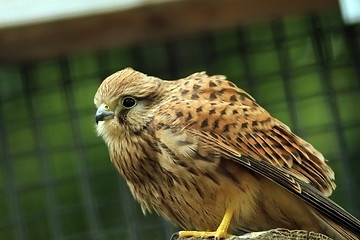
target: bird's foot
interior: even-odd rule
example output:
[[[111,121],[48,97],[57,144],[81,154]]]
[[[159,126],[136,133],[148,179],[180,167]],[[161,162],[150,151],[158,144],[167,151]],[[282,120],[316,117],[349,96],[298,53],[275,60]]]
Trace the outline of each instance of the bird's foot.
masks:
[[[225,239],[233,236],[234,235],[228,234],[228,230],[233,214],[234,211],[232,207],[228,207],[225,212],[224,216],[219,226],[216,231],[212,232],[210,231],[181,231],[177,234],[179,235],[179,239],[184,238],[194,237],[195,238],[203,238],[205,239],[212,238],[216,240]]]
[[[218,230],[214,232],[206,231],[181,231],[178,233],[179,237],[179,239],[184,238],[194,237],[197,238],[202,238],[206,239],[209,238],[213,238],[216,240],[225,239],[231,237],[232,235],[227,233],[226,231],[221,231],[223,230],[219,229]]]

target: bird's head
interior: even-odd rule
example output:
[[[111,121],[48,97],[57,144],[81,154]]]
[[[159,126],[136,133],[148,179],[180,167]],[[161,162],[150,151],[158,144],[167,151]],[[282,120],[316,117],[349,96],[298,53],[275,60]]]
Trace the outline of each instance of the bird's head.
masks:
[[[147,123],[151,120],[158,105],[160,105],[162,100],[162,91],[164,81],[157,78],[148,76],[142,73],[136,71],[130,68],[126,68],[113,74],[105,79],[100,86],[95,94],[94,101],[97,109],[95,117],[97,126],[96,127],[98,134],[103,137],[105,141],[109,140],[112,136],[117,137],[122,135],[122,133],[135,132],[139,131],[145,127]]]

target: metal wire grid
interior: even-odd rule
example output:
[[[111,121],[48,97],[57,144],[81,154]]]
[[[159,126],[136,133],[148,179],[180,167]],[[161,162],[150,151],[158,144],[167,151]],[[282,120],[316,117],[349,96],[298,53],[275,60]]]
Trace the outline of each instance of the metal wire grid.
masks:
[[[175,229],[154,215],[143,217],[138,205],[133,201],[124,182],[117,174],[108,159],[105,145],[96,137],[93,127],[93,113],[92,98],[101,80],[111,73],[129,65],[146,73],[168,79],[182,77],[196,71],[206,70],[211,74],[222,73],[248,91],[275,116],[285,122],[296,132],[311,142],[331,160],[330,164],[336,171],[339,188],[334,195],[334,199],[359,217],[360,193],[356,186],[360,183],[360,178],[356,173],[360,165],[357,160],[360,156],[357,150],[360,137],[360,117],[357,105],[360,99],[360,30],[359,26],[344,27],[337,12],[318,16],[303,16],[192,36],[160,42],[153,42],[124,48],[72,56],[14,66],[4,65],[0,67],[0,141],[1,145],[0,180],[0,239],[168,239]]]

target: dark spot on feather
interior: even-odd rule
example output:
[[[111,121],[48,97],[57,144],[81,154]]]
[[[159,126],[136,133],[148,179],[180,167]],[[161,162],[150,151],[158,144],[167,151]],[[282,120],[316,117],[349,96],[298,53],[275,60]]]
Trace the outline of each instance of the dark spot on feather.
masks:
[[[148,173],[151,171],[147,171],[143,168],[141,169],[141,173],[144,177],[145,175],[145,178],[152,182],[156,181],[155,180],[155,178],[150,174]],[[137,176],[137,178],[141,179],[141,177]],[[136,173],[136,171],[132,171],[135,173]]]
[[[176,182],[180,184],[181,183],[179,179],[174,173],[170,171],[166,171],[166,173],[168,177],[168,178],[172,179]]]
[[[194,100],[199,98],[199,97],[195,92],[193,95],[192,93],[191,99]]]
[[[164,123],[159,123],[156,127],[157,130],[161,129],[164,125]]]
[[[295,156],[299,156],[299,153],[296,151],[291,151],[291,154]]]
[[[167,172],[171,179],[172,178],[175,182],[180,183],[181,183],[179,178],[173,173],[169,171],[167,171]]]
[[[226,143],[226,139],[223,135],[219,135],[219,137],[224,141],[222,142]]]
[[[213,129],[215,129],[219,127],[219,120],[218,119],[214,121],[212,125]]]
[[[187,170],[188,171],[193,175],[198,176],[199,174],[198,173],[194,168],[188,167]]]
[[[214,108],[209,111],[209,115],[215,114],[216,112],[215,108]]]
[[[186,121],[189,121],[192,117],[191,113],[189,111],[188,114],[186,118]]]
[[[201,106],[197,108],[196,111],[197,113],[202,112],[202,106]]]
[[[245,96],[244,95],[240,95],[240,100],[243,100],[241,101],[245,100]]]
[[[221,95],[225,92],[225,89],[220,89],[222,90],[218,91],[218,94]]]
[[[177,162],[176,160],[176,164],[182,167],[188,168],[187,167],[189,166],[183,161],[178,160]]]
[[[204,175],[210,179],[215,183],[218,185],[220,184],[218,179],[217,179],[216,175],[212,174],[208,172],[204,172]]]
[[[226,113],[227,108],[224,108],[220,113],[221,115],[225,115]]]
[[[233,109],[233,114],[235,115],[240,113],[235,109],[234,111]]]
[[[162,188],[159,188],[159,191],[162,197],[163,200],[164,198],[164,194]],[[173,188],[174,183],[173,185],[172,179],[170,178],[169,177],[167,181],[170,182],[171,180],[172,183],[170,184]]]
[[[270,147],[275,148],[282,148],[282,147],[279,143],[275,143],[270,145],[272,146]]]
[[[170,188],[174,187],[174,183],[172,179],[168,178],[167,179],[168,186],[172,187]],[[159,188],[161,192],[162,194],[162,192],[161,188]]]
[[[218,135],[213,132],[210,132],[210,134],[213,138],[217,139],[218,137]]]
[[[257,148],[261,148],[261,145],[258,143],[257,142],[254,146]]]
[[[205,119],[201,124],[201,128],[204,128],[208,126],[208,119]]]
[[[254,127],[258,126],[258,122],[257,121],[253,121],[252,124],[253,128]]]
[[[195,186],[196,190],[201,198],[204,198],[204,194],[197,184],[195,184]]]
[[[181,91],[181,95],[184,96],[189,92],[189,90],[185,90],[187,89]]]
[[[271,119],[269,117],[264,120],[260,121],[261,124],[263,124],[267,123],[271,121]]]
[[[222,132],[229,132],[229,130],[230,124],[226,124],[226,126],[225,124],[222,130]]]
[[[216,102],[212,102],[211,101],[210,105],[214,106],[218,104]]]
[[[181,183],[184,187],[185,186],[186,189],[189,190],[190,190],[190,187],[188,183],[187,184],[187,180],[186,182],[183,178],[179,178],[181,179]]]
[[[233,95],[230,97],[230,101],[233,101],[231,102],[237,101],[237,99],[235,95]]]
[[[161,153],[161,150],[158,145],[150,140],[149,138],[145,137],[143,139],[147,144],[150,148],[152,148],[155,152],[160,153]]]
[[[209,81],[209,87],[216,87],[217,86],[213,81]]]
[[[184,85],[188,85],[189,81],[188,79],[187,81],[185,81]]]
[[[200,85],[194,84],[193,86],[193,90],[196,91],[200,88]]]
[[[168,174],[167,175],[167,177],[174,179],[176,182],[178,180],[174,173],[167,170],[166,169],[164,173]]]
[[[183,116],[183,113],[181,112],[177,112],[176,115],[178,118],[179,118]]]
[[[216,99],[217,97],[216,98],[216,93],[214,92],[212,92],[209,97],[210,102],[211,101]]]
[[[291,156],[286,154],[281,154],[282,158],[284,158],[286,160],[291,160]]]
[[[248,133],[246,133],[245,136],[247,139],[251,139],[252,137],[252,135]]]
[[[282,144],[280,145],[289,146],[287,147],[292,146],[288,141],[284,141],[280,143]]]
[[[248,128],[248,124],[249,123],[246,122],[242,123],[241,128]]]
[[[184,146],[192,144],[191,143],[191,142],[184,140],[179,140],[178,142],[177,140],[177,144],[180,146]]]

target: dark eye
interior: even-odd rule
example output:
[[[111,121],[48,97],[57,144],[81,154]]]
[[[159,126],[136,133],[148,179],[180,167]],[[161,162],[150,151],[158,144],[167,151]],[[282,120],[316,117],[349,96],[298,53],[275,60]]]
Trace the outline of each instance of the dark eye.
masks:
[[[123,98],[122,102],[122,106],[127,109],[131,108],[135,106],[137,102],[135,98],[129,96],[124,98]]]

